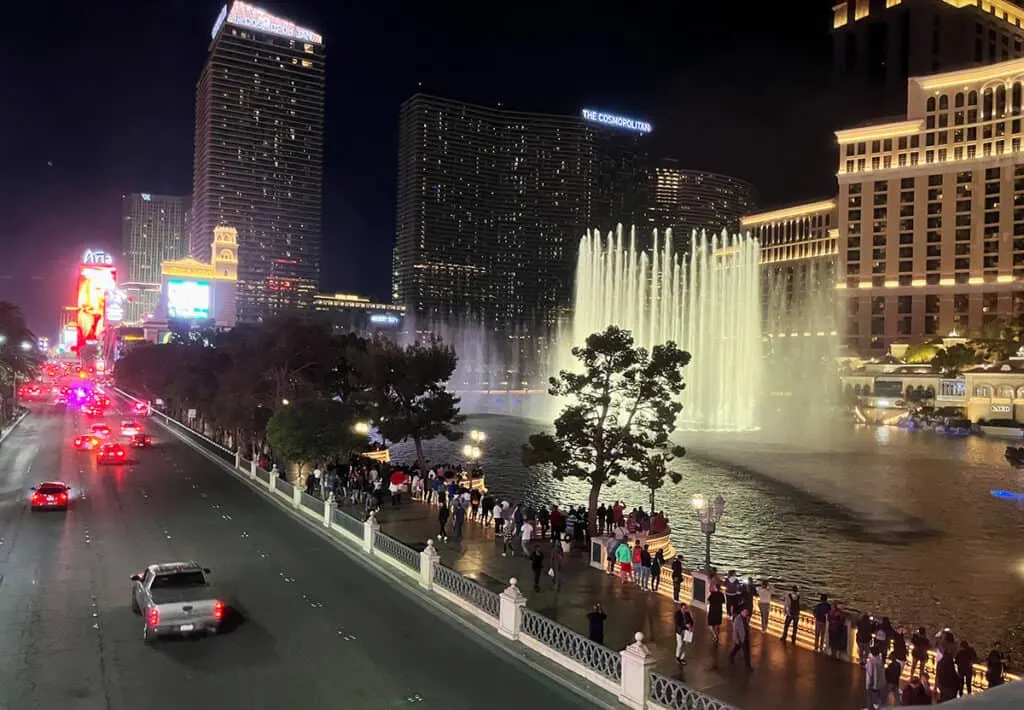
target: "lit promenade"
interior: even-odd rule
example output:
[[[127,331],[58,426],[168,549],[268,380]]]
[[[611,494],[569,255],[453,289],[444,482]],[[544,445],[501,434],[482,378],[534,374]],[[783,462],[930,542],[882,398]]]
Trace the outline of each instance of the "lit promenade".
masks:
[[[508,578],[517,576],[530,608],[586,636],[588,629],[587,615],[595,602],[600,602],[608,615],[605,631],[605,645],[615,649],[625,648],[640,630],[657,660],[657,672],[679,678],[689,686],[747,710],[815,710],[821,708],[862,708],[864,675],[858,666],[805,650],[758,632],[752,633],[752,672],[745,669],[739,656],[734,666],[727,659],[731,644],[729,624],[723,625],[721,646],[716,655],[705,634],[705,614],[694,609],[696,627],[694,643],[688,648],[688,664],[680,669],[674,659],[673,601],[667,596],[645,592],[588,566],[584,550],[574,550],[564,569],[562,590],[556,593],[548,576],[541,576],[542,592],[533,592],[532,571],[524,558],[502,558],[492,530],[484,530],[479,524],[467,521],[461,544],[451,539],[446,543],[437,541],[436,507],[408,501],[393,509],[386,500],[377,517],[383,531],[420,550],[431,535],[444,564],[498,593],[506,587]],[[547,552],[547,540],[541,549]]]

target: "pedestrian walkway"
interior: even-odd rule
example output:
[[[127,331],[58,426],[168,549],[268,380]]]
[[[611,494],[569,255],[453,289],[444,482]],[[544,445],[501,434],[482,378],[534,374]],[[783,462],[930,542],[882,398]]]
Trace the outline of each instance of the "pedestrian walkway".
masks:
[[[497,593],[507,587],[509,577],[516,577],[527,600],[527,607],[587,636],[587,616],[596,601],[601,603],[608,616],[605,629],[605,645],[621,650],[633,641],[633,635],[640,630],[657,660],[656,671],[677,678],[692,687],[745,710],[805,710],[862,708],[864,677],[858,666],[793,646],[773,636],[752,633],[752,671],[746,670],[739,655],[735,665],[729,663],[731,644],[730,624],[723,625],[720,648],[714,649],[707,635],[704,613],[693,609],[696,625],[694,642],[688,649],[688,663],[681,667],[674,661],[674,605],[670,597],[646,592],[589,566],[584,550],[573,550],[563,569],[562,590],[554,591],[551,579],[542,574],[540,593],[533,590],[533,573],[524,557],[502,557],[500,543],[495,542],[493,531],[467,520],[462,541],[438,541],[437,507],[406,501],[397,509],[386,504],[376,516],[383,532],[421,551],[429,537],[433,539],[442,563]],[[547,543],[542,546],[547,559]]]

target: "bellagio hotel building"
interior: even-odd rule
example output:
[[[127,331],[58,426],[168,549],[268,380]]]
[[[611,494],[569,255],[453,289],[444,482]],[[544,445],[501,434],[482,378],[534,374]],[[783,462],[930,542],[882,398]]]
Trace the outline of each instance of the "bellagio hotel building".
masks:
[[[839,147],[838,194],[834,203],[815,203],[744,218],[744,226],[762,239],[762,262],[795,258],[813,246],[814,257],[834,263],[837,327],[848,347],[863,353],[882,350],[894,342],[907,342],[933,336],[974,333],[989,325],[1024,313],[1024,58],[998,64],[909,79],[906,119],[836,131]],[[790,226],[795,221],[809,226],[802,231]]]

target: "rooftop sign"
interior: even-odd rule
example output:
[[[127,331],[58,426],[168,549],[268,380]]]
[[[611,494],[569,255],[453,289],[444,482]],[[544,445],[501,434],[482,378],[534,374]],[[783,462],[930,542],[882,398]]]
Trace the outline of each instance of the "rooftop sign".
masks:
[[[109,266],[114,264],[113,256],[101,250],[89,249],[84,252],[81,263],[88,265],[96,265]]]
[[[586,121],[629,130],[641,133],[651,133],[653,129],[649,122],[622,116],[597,111],[586,108],[582,110],[582,117]]]
[[[216,37],[224,22],[229,24],[313,44],[323,44],[322,36],[312,31],[298,26],[289,20],[277,17],[262,9],[250,4],[236,0],[231,6],[230,13],[226,4],[222,10],[212,30],[212,36]]]

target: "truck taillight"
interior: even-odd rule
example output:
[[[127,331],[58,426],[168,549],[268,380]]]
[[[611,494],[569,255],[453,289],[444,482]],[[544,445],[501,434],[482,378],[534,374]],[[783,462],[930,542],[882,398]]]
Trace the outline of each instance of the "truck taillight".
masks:
[[[150,628],[154,628],[159,625],[160,615],[158,607],[153,607],[149,609],[147,616],[147,624]]]
[[[218,600],[214,602],[213,615],[215,620],[220,621],[223,619],[224,613],[224,603]]]

